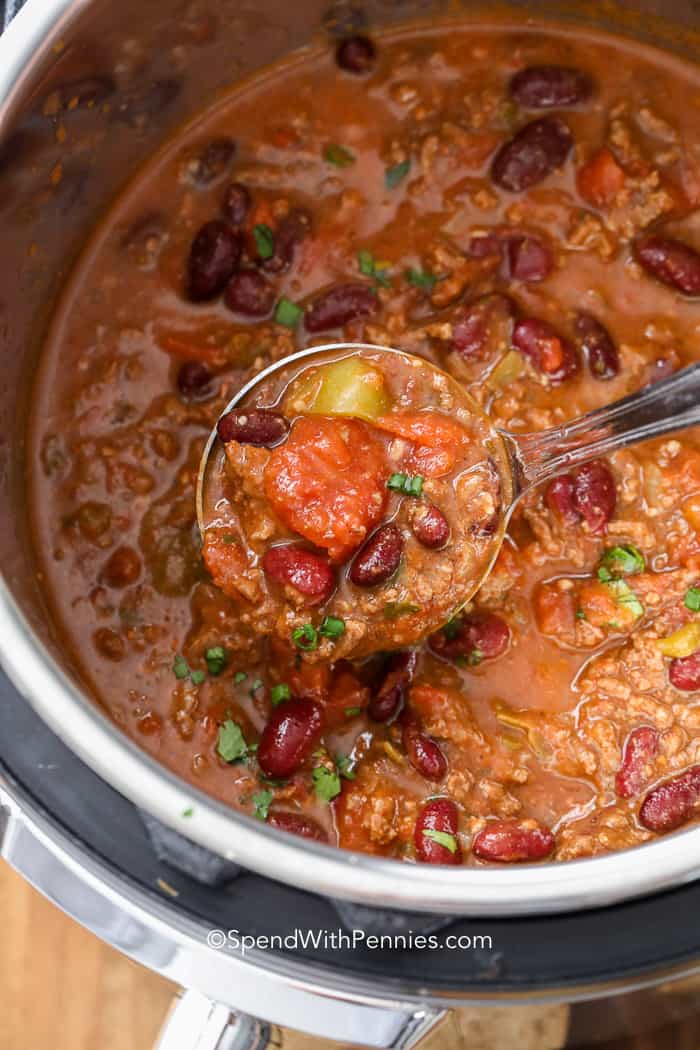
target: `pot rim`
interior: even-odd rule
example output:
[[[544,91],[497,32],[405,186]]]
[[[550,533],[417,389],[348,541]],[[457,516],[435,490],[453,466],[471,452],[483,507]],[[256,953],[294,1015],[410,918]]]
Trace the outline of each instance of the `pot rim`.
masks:
[[[700,828],[691,828],[637,848],[588,859],[525,866],[453,869],[427,865],[412,865],[342,850],[288,835],[228,807],[187,784],[141,750],[63,672],[33,632],[3,579],[0,583],[0,662],[20,692],[52,730],[93,770],[135,804],[200,845],[261,874],[318,894],[384,907],[455,915],[508,916],[574,911],[601,906],[679,886],[700,876]],[[0,132],[5,128],[32,70],[91,0],[29,0],[0,40]]]

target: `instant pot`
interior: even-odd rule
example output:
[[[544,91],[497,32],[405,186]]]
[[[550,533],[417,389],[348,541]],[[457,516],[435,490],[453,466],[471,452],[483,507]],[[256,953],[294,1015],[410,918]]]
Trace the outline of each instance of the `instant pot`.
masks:
[[[650,1027],[650,1017],[672,1023],[694,1007],[672,982],[700,970],[700,931],[694,918],[700,905],[700,828],[691,829],[631,851],[560,865],[452,870],[356,855],[283,834],[197,793],[135,747],[91,700],[53,625],[29,540],[23,444],[32,379],[51,307],[89,231],[126,181],[167,135],[232,83],[297,49],[359,31],[425,17],[499,18],[508,14],[492,5],[483,13],[448,0],[216,0],[29,0],[0,38],[0,362],[0,659],[7,675],[0,680],[0,833],[4,858],[70,915],[123,952],[186,988],[163,1033],[160,1050],[242,1050],[280,1042],[270,1025],[282,1025],[343,1042],[380,1047],[415,1047],[456,1008],[532,1003],[573,1003],[568,1046]],[[630,4],[520,3],[508,9],[523,20],[534,16],[609,28],[700,58],[700,13],[694,0],[634,0]],[[77,98],[73,111],[63,112],[62,97]],[[9,3],[7,22],[20,4]]]

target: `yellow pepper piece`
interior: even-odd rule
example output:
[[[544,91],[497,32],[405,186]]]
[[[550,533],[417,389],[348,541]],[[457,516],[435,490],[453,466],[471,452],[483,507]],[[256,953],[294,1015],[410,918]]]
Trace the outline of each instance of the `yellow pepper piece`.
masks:
[[[390,410],[391,404],[382,373],[375,367],[359,357],[351,356],[319,367],[302,374],[292,388],[285,402],[285,411],[289,414],[312,414],[353,417],[373,422]]]
[[[666,637],[656,641],[657,647],[664,656],[675,658],[682,658],[692,655],[700,646],[700,622],[690,622]]]
[[[390,741],[383,741],[383,748],[388,757],[397,765],[403,765],[405,762],[404,757]]]
[[[525,364],[522,357],[517,351],[511,350],[506,353],[496,366],[486,381],[490,387],[498,389],[506,387],[519,378],[525,370]]]

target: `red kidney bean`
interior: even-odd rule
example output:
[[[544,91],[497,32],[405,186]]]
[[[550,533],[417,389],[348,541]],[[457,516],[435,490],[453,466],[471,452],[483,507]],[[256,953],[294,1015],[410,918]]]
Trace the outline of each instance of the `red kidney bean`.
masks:
[[[540,238],[524,234],[510,236],[506,242],[506,258],[509,275],[513,279],[527,283],[543,281],[552,271],[554,266],[554,260],[550,247]]]
[[[236,153],[236,142],[229,138],[218,138],[209,142],[192,162],[189,171],[190,177],[198,186],[207,187],[223,176],[230,166]]]
[[[297,245],[307,237],[311,231],[312,225],[312,218],[310,213],[304,209],[297,208],[290,211],[279,223],[275,232],[273,255],[268,259],[264,260],[260,263],[264,269],[274,272],[281,272],[287,269],[291,265]]]
[[[329,598],[335,586],[335,580],[333,572],[327,561],[320,555],[293,544],[270,547],[266,552],[263,559],[263,568],[266,574],[277,582],[291,586],[307,598],[306,604],[311,605],[320,604]]]
[[[282,441],[289,431],[289,424],[285,417],[278,413],[265,409],[254,409],[236,408],[221,416],[217,424],[217,433],[220,440],[225,443],[232,441],[264,447],[272,447]]]
[[[212,299],[221,293],[237,268],[242,253],[242,236],[224,222],[217,219],[204,225],[193,240],[188,261],[187,293],[191,301],[200,302]]]
[[[368,37],[361,35],[356,35],[339,42],[336,51],[336,60],[339,67],[344,70],[357,75],[365,74],[371,71],[374,66],[376,57],[376,47]]]
[[[466,658],[467,662],[478,663],[483,659],[493,659],[503,654],[509,646],[511,634],[509,626],[504,620],[492,613],[484,612],[463,615],[429,638],[429,645],[432,651],[443,658],[450,659]]]
[[[507,296],[496,293],[483,297],[460,311],[453,325],[450,349],[458,354],[465,360],[484,360],[510,345],[512,322],[516,312],[515,303]]]
[[[593,80],[588,74],[575,68],[553,65],[530,66],[515,74],[510,80],[509,91],[511,98],[524,108],[533,109],[558,108],[580,104],[588,100],[593,92]]]
[[[471,258],[483,259],[492,257],[502,255],[503,241],[501,235],[497,232],[491,232],[473,235],[469,240],[467,247],[467,253]]]
[[[440,549],[446,545],[450,536],[450,527],[442,511],[433,504],[427,504],[425,508],[421,508],[411,522],[412,533],[421,545],[429,549]]]
[[[401,716],[402,724],[402,744],[411,764],[416,771],[426,779],[436,783],[445,778],[447,771],[447,761],[439,745],[427,734],[423,732],[420,720],[414,712],[404,709]]]
[[[681,241],[656,235],[648,235],[637,240],[634,245],[634,253],[638,262],[648,273],[662,283],[688,296],[700,296],[700,253]]]
[[[669,681],[677,690],[690,692],[700,690],[700,650],[684,658],[674,658],[669,665]]]
[[[324,843],[328,841],[327,835],[324,829],[314,820],[301,814],[288,811],[280,811],[270,810],[267,823],[276,828],[304,838]]]
[[[619,373],[620,365],[618,350],[610,334],[603,324],[591,314],[584,312],[579,312],[576,317],[575,328],[579,346],[587,358],[590,371],[594,377],[604,380],[615,377]]]
[[[517,322],[513,330],[512,343],[517,350],[526,356],[539,371],[548,377],[552,383],[560,383],[574,375],[578,372],[580,365],[577,352],[571,344],[557,333],[553,327],[546,322],[532,317]]]
[[[651,789],[646,796],[640,809],[639,818],[641,824],[648,829],[657,832],[666,832],[676,829],[689,820],[694,815],[700,802],[700,766],[697,765]]]
[[[404,538],[398,526],[393,523],[388,523],[376,530],[365,543],[353,560],[349,575],[352,582],[357,586],[366,587],[377,585],[386,582],[398,569],[404,549]]]
[[[418,859],[424,863],[447,865],[460,865],[462,860],[461,848],[457,836],[459,817],[458,809],[454,802],[444,797],[429,801],[419,815],[415,826],[414,839]],[[438,832],[452,837],[455,845],[454,852],[447,846],[433,839],[425,833],[431,831]]]
[[[276,293],[274,286],[267,279],[264,275],[254,269],[241,270],[232,277],[224,293],[224,303],[233,311],[247,317],[263,317],[269,315],[274,304]]]
[[[313,333],[340,327],[354,320],[368,316],[375,312],[378,306],[377,296],[369,285],[351,284],[344,284],[333,287],[316,298],[306,311],[305,324],[306,330]]]
[[[555,478],[550,482],[545,491],[545,501],[550,510],[562,519],[565,523],[573,525],[580,521],[581,516],[574,504],[574,483],[571,475],[565,474]]]
[[[206,396],[211,392],[210,387],[213,377],[210,370],[205,364],[195,361],[186,361],[180,367],[177,374],[177,387],[182,396],[188,399],[193,399]]]
[[[295,772],[304,762],[315,746],[322,728],[322,715],[320,706],[312,700],[292,699],[274,709],[263,731],[258,747],[257,756],[260,767],[265,775],[275,778],[284,778]]]
[[[243,225],[250,209],[252,203],[251,196],[247,188],[242,184],[238,182],[232,182],[228,188],[222,206],[222,211],[226,219],[234,226],[239,227]]]
[[[123,588],[137,581],[141,573],[141,559],[137,551],[128,546],[121,546],[115,549],[103,567],[100,574],[100,580],[112,588]]]
[[[531,188],[564,164],[573,146],[573,138],[567,125],[556,118],[547,117],[530,123],[521,128],[512,139],[501,146],[493,160],[491,167],[491,180],[500,187],[515,193]]]
[[[475,837],[472,844],[472,852],[482,860],[506,863],[541,860],[550,854],[554,848],[555,840],[550,830],[533,822],[521,822],[498,820],[488,823]]]
[[[593,534],[602,534],[613,515],[616,505],[616,488],[613,476],[606,464],[600,461],[594,461],[580,467],[574,472],[573,479],[574,490],[573,495],[574,507],[581,515]]]
[[[376,694],[371,697],[368,706],[368,713],[373,720],[384,723],[389,721],[397,715],[403,702],[405,693],[413,678],[417,663],[417,655],[415,650],[410,650],[403,652],[399,652],[392,655],[387,672]]]
[[[628,736],[624,746],[621,765],[615,777],[615,788],[617,795],[623,798],[631,798],[638,794],[641,789],[649,778],[648,766],[657,754],[659,745],[659,733],[654,728],[647,726],[642,726],[633,730]]]

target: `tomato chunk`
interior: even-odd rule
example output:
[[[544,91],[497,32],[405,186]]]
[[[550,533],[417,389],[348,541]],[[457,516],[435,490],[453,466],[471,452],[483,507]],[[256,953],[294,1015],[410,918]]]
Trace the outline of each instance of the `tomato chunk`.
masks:
[[[322,417],[297,418],[286,442],[273,450],[265,470],[264,478],[265,496],[284,525],[326,551],[334,562],[344,562],[360,545],[383,516],[387,498],[386,482],[388,469],[383,448],[368,426],[360,420]]]
[[[468,431],[458,422],[438,412],[410,412],[406,411],[391,414],[380,418],[375,425],[411,443],[411,447],[406,460],[406,466],[416,473],[429,477],[440,477],[449,473],[455,465],[470,437]]]

